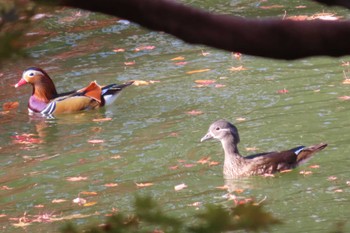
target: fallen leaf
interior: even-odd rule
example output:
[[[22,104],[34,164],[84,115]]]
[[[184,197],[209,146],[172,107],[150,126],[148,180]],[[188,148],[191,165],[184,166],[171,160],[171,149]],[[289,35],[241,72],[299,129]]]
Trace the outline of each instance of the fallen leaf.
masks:
[[[345,84],[350,84],[350,77],[349,79],[347,78],[345,79],[344,79],[342,83]]]
[[[184,183],[174,186],[175,191],[179,191],[183,189],[189,187],[185,184]]]
[[[338,98],[338,99],[346,101],[346,100],[350,100],[350,96],[341,96],[339,97]]]
[[[336,176],[330,176],[326,179],[329,181],[334,181],[338,179]]]
[[[240,194],[244,192],[244,189],[238,189],[234,190],[235,193]]]
[[[14,189],[7,186],[2,186],[1,185],[0,190],[11,190]]]
[[[215,84],[215,88],[222,88],[227,86],[223,84]]]
[[[125,52],[125,49],[121,48],[117,48],[112,50],[114,51],[112,52],[117,52],[115,53],[121,52]]]
[[[106,187],[116,187],[119,185],[116,183],[108,183],[103,185]]]
[[[137,187],[148,187],[153,185],[153,183],[135,183]]]
[[[271,5],[269,6],[260,6],[261,9],[271,9],[282,8],[285,6],[281,5]]]
[[[44,208],[44,205],[40,204],[36,205],[35,204],[34,208]]]
[[[187,168],[190,168],[195,166],[195,164],[184,164],[183,166]]]
[[[190,206],[197,207],[202,205],[202,202],[194,202],[194,203],[187,205]]]
[[[186,65],[188,63],[185,61],[181,62],[177,62],[173,64],[180,66],[183,65]]]
[[[204,164],[209,163],[209,162],[211,158],[212,157],[207,156],[209,157],[204,157],[197,161],[197,163]]]
[[[268,178],[266,177],[275,177],[275,175],[274,174],[270,174],[266,173],[261,176]]]
[[[124,65],[129,66],[131,66],[137,63],[135,61],[131,61],[129,62],[124,62]]]
[[[97,202],[86,202],[88,203],[84,203],[83,206],[86,207],[95,205]]]
[[[227,70],[232,71],[241,71],[246,70],[248,69],[242,66],[234,67],[233,66],[231,67]]]
[[[97,192],[81,191],[83,192],[78,193],[82,195],[87,195],[92,196],[97,195]]]
[[[5,214],[0,214],[0,218],[8,216]]]
[[[155,49],[155,46],[142,46],[135,48],[136,53],[137,52],[147,50],[151,50]]]
[[[186,58],[182,56],[180,56],[178,57],[172,58],[171,61],[178,61],[183,60]]]
[[[176,165],[174,166],[170,166],[169,168],[170,170],[174,170],[178,169],[178,166]]]
[[[280,173],[288,173],[294,171],[291,169],[288,169],[280,171]]]
[[[88,143],[95,144],[99,144],[104,142],[104,140],[98,139],[91,139],[93,140],[88,140]]]
[[[242,122],[240,121],[245,121],[247,119],[243,117],[239,117],[235,119],[237,120],[235,121]]]
[[[202,49],[201,54],[203,56],[207,56],[211,53],[207,52],[204,52]]]
[[[68,200],[62,199],[55,199],[50,202],[55,203],[60,203],[65,202]]]
[[[194,70],[186,72],[188,74],[192,74],[206,72],[210,71],[210,69],[200,69],[198,70]]]
[[[195,80],[195,83],[199,84],[206,85],[214,84],[216,81],[217,80]]]
[[[203,114],[203,112],[199,110],[192,110],[187,112],[186,113],[186,114],[194,116]]]
[[[96,118],[98,119],[93,119],[93,122],[101,122],[110,121],[113,119],[111,118]]]
[[[79,176],[77,177],[69,177],[65,179],[68,181],[74,182],[79,181],[83,181],[89,179],[86,177]]]
[[[149,81],[139,80],[134,80],[133,84],[131,85],[139,86],[143,86],[148,85],[151,83]]]
[[[341,66],[350,66],[350,62],[348,60],[347,62],[343,61],[342,62]]]
[[[248,151],[256,151],[260,149],[256,147],[255,147],[246,147],[245,150]]]
[[[18,102],[7,102],[2,105],[4,106],[2,106],[4,111],[6,111],[18,108],[19,104]]]
[[[342,193],[344,191],[341,189],[335,189],[334,192],[337,193]]]
[[[115,155],[110,157],[112,159],[120,159],[122,157],[119,155]]]
[[[316,165],[310,165],[309,168],[316,169],[320,168],[320,165],[314,164]]]
[[[278,90],[277,93],[280,94],[285,94],[289,92],[288,90],[284,88],[285,89]]]
[[[220,164],[220,162],[214,161],[210,161],[209,164],[209,166],[215,166]]]
[[[314,173],[311,171],[303,170],[299,172],[299,174],[304,175],[310,175]]]
[[[33,137],[36,135],[32,134],[23,134],[21,135],[10,136],[14,139],[13,141],[14,143],[23,144],[39,144],[43,142],[42,139]]]

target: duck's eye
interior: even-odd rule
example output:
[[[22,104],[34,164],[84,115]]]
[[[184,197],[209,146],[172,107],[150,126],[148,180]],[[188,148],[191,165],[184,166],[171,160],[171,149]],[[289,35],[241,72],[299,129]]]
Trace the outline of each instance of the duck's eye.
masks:
[[[220,130],[220,127],[217,127],[216,129],[217,131]]]
[[[33,71],[32,73],[29,74],[30,77],[33,77],[34,75]]]

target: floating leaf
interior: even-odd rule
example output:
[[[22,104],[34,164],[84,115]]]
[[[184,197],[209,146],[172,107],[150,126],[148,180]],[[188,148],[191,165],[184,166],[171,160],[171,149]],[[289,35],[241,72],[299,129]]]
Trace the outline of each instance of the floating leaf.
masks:
[[[129,62],[124,62],[124,65],[129,66],[135,65],[137,63],[135,61],[131,61]]]
[[[203,112],[199,110],[192,110],[187,112],[186,113],[186,114],[194,116],[203,114]]]
[[[288,173],[294,171],[291,169],[287,169],[280,171],[280,173]]]
[[[14,189],[7,186],[0,186],[0,190],[11,190]]]
[[[93,140],[88,140],[88,143],[95,144],[99,144],[104,142],[104,140],[98,139],[91,139]]]
[[[198,207],[202,205],[202,202],[194,202],[194,203],[187,205],[189,206]]]
[[[0,214],[0,218],[6,217],[8,215],[4,214]]]
[[[309,168],[316,169],[320,168],[320,165],[314,164],[316,165],[310,165]]]
[[[198,70],[194,70],[186,72],[188,74],[192,74],[206,72],[210,71],[210,69],[200,69]]]
[[[108,183],[103,185],[106,187],[116,187],[119,185],[116,183]]]
[[[121,48],[117,48],[112,50],[114,51],[112,52],[117,52],[115,53],[121,52],[125,52],[125,49]]]
[[[135,48],[136,53],[137,52],[145,50],[152,50],[156,47],[154,46],[142,46]]]
[[[68,200],[62,199],[55,199],[51,201],[53,202],[51,203],[60,203],[65,202]]]
[[[180,56],[178,57],[172,58],[171,61],[178,61],[183,60],[186,58],[182,56]]]
[[[96,118],[98,119],[93,119],[93,122],[101,122],[110,121],[113,119],[111,118]]]
[[[115,155],[110,157],[112,159],[120,159],[122,157],[119,155]]]
[[[170,166],[169,168],[170,170],[174,170],[178,169],[178,165],[174,165],[176,166]]]
[[[79,181],[83,181],[89,179],[86,177],[79,176],[77,177],[69,177],[65,179],[68,181],[74,182]]]
[[[314,173],[311,171],[303,170],[298,173],[304,175],[310,175]]]
[[[344,79],[342,83],[345,84],[350,84],[350,78],[345,78],[347,79]]]
[[[79,193],[79,194],[83,195],[87,195],[92,196],[97,195],[97,192],[83,191]]]
[[[335,189],[334,192],[337,193],[342,193],[344,191],[341,189]]]
[[[255,147],[246,147],[245,150],[248,151],[256,151],[260,149],[256,147]]]
[[[208,85],[213,84],[217,81],[215,80],[195,80],[195,83],[203,85]]]
[[[334,181],[338,179],[336,176],[330,176],[326,179],[329,181]]]
[[[7,102],[3,104],[3,110],[6,111],[7,111],[18,108],[19,104],[18,102]]]
[[[148,187],[153,185],[153,183],[135,183],[137,187]]]
[[[188,63],[185,61],[181,62],[177,62],[173,64],[180,66],[185,65]]]
[[[35,204],[34,208],[44,208],[44,205],[40,204],[36,205]]]
[[[201,54],[203,56],[207,56],[211,54],[208,52],[204,52],[202,49]]]
[[[288,90],[284,88],[285,89],[278,90],[277,93],[280,94],[287,94],[289,91]]]
[[[36,135],[32,134],[23,134],[21,135],[16,135],[11,137],[15,140],[13,140],[14,143],[23,144],[39,144],[43,142],[42,139],[33,137]]]
[[[209,166],[215,166],[220,164],[220,162],[214,161],[210,161],[209,164]]]
[[[187,168],[190,168],[195,166],[195,164],[184,164],[183,166]]]
[[[215,88],[222,88],[227,86],[223,84],[215,84]]]
[[[185,184],[184,183],[174,186],[175,191],[179,191],[183,189],[189,187]]]
[[[338,99],[346,101],[346,100],[350,100],[350,96],[341,96],[339,97],[338,98]]]
[[[217,186],[216,189],[224,190],[228,190],[229,187],[226,185],[222,185],[224,186]]]
[[[97,202],[86,202],[88,203],[84,203],[83,206],[86,207],[95,205]]]
[[[246,120],[247,119],[243,117],[239,117],[235,119],[237,120],[235,121],[241,122]]]
[[[233,66],[231,67],[227,70],[232,71],[241,71],[246,70],[248,69],[242,66],[234,67]]]
[[[209,162],[211,158],[212,157],[207,156],[209,157],[204,157],[197,161],[197,163],[204,164],[209,163]]]

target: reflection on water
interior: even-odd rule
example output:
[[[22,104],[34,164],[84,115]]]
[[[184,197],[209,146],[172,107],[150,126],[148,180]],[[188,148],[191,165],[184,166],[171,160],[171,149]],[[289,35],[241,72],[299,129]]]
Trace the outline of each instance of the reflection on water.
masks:
[[[226,199],[225,194],[229,191],[235,195],[263,201],[274,215],[286,223],[274,228],[272,232],[327,232],[335,222],[346,220],[349,215],[348,200],[348,175],[349,129],[348,116],[349,102],[337,98],[348,95],[348,86],[343,83],[343,59],[316,58],[287,62],[242,56],[239,60],[229,53],[200,46],[192,46],[165,34],[146,31],[133,24],[124,24],[115,19],[65,9],[52,13],[43,20],[36,21],[32,31],[37,36],[28,35],[30,59],[19,60],[14,64],[7,64],[2,70],[0,98],[1,102],[19,101],[20,105],[18,109],[0,113],[0,211],[0,220],[3,232],[23,232],[22,228],[12,226],[24,215],[31,221],[25,230],[29,232],[57,232],[63,221],[32,222],[38,214],[47,213],[63,218],[79,213],[80,217],[71,221],[81,225],[86,225],[118,210],[128,212],[135,194],[151,195],[166,209],[177,215],[189,216],[209,202],[232,206],[232,201]],[[236,124],[241,134],[240,152],[249,154],[249,148],[255,148],[258,152],[284,149],[299,145],[309,145],[323,141],[329,143],[329,147],[306,164],[290,173],[269,177],[256,177],[225,181],[222,176],[223,153],[221,147],[216,144],[200,144],[199,140],[210,123],[222,117]],[[100,110],[59,116],[54,119],[28,116],[26,106],[31,89],[14,90],[11,86],[19,79],[23,69],[34,65],[44,68],[50,72],[59,92],[79,88],[94,79],[101,83],[124,82],[128,80],[160,81],[127,88],[112,106]],[[261,12],[256,1],[240,2],[219,1],[216,5],[211,1],[202,1],[203,5],[220,12],[253,15],[276,14],[275,10]],[[86,206],[72,202],[78,197],[83,198],[90,204]],[[188,186],[184,189],[174,192],[174,187],[183,183]],[[292,3],[282,2],[293,12],[297,11]],[[69,25],[69,30],[63,30],[64,25]],[[199,82],[206,85],[198,85],[198,80],[211,80]],[[96,119],[111,118],[103,122]],[[234,9],[228,5],[241,6]],[[228,190],[219,188],[228,185]],[[196,207],[192,203],[202,203]]]

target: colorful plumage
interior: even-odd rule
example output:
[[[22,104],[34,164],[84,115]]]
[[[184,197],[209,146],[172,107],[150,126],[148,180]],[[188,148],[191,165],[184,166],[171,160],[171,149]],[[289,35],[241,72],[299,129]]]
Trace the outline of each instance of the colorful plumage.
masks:
[[[261,153],[244,157],[240,155],[237,145],[240,141],[240,140],[237,128],[232,124],[224,120],[219,120],[211,124],[207,133],[201,140],[201,142],[211,139],[216,139],[220,141],[224,150],[225,156],[223,172],[226,179],[229,179],[246,176],[257,175],[271,174],[282,171],[292,169],[309,160],[313,155],[315,153],[325,148],[328,144],[322,143],[307,147],[303,146],[296,147],[292,149],[279,152],[271,152]]]
[[[28,103],[28,109],[30,113],[40,113],[44,115],[52,115],[82,111],[82,110],[95,109],[112,103],[120,93],[123,88],[131,85],[133,81],[128,82],[120,85],[112,84],[105,86],[100,86],[94,81],[90,83],[87,87],[81,89],[59,94],[58,93],[52,80],[46,72],[39,68],[34,67],[24,70],[22,77],[15,86],[16,88],[28,83],[32,85],[33,91]]]

